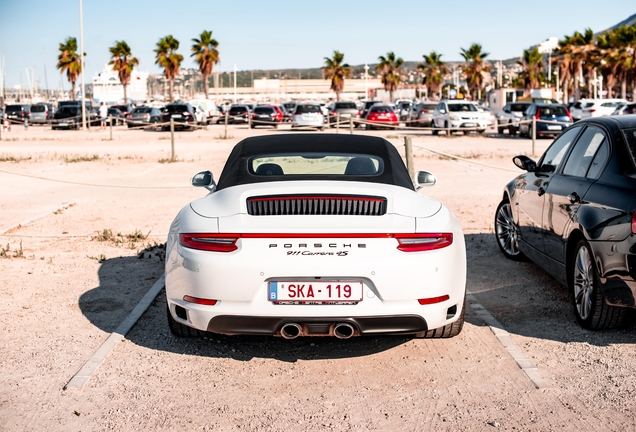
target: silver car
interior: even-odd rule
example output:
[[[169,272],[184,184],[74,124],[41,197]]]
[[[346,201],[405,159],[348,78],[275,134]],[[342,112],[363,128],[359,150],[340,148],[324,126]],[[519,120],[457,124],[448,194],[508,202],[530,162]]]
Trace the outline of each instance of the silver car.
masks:
[[[497,114],[497,123],[498,133],[501,134],[506,128],[511,136],[519,133],[519,122],[527,109],[532,104],[529,102],[512,102],[505,105],[503,109]]]
[[[296,105],[296,107],[291,119],[292,123],[292,128],[303,127],[319,128],[321,131],[324,127],[324,117],[320,105],[316,103],[301,103]]]
[[[433,122],[433,113],[438,103],[439,102],[431,102],[425,101],[414,104],[411,110],[410,115],[408,126],[417,127],[431,127]]]
[[[50,104],[39,103],[31,106],[31,115],[30,119],[31,123],[38,123],[42,124],[46,123],[53,118],[53,114],[54,114],[52,105]]]
[[[332,102],[328,107],[329,111],[329,122],[334,123],[338,121],[343,122],[348,122],[352,117],[354,120],[359,118],[359,112],[355,103],[351,101]]]

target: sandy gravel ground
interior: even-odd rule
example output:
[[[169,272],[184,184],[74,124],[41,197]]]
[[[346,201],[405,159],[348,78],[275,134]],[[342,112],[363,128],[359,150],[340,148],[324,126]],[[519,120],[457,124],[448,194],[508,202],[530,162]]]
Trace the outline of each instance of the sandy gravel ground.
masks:
[[[189,179],[197,170],[210,169],[218,174],[231,148],[245,135],[292,132],[231,126],[231,139],[223,140],[223,126],[210,126],[208,130],[176,133],[177,163],[164,163],[170,156],[169,133],[115,130],[112,142],[107,131],[74,132],[32,127],[27,131],[17,127],[0,140],[0,328],[0,430],[233,430],[268,431],[317,430],[426,430],[621,431],[636,430],[636,325],[632,319],[626,329],[594,333],[578,327],[565,289],[534,264],[505,261],[494,242],[492,220],[505,183],[519,173],[510,160],[513,155],[531,152],[531,141],[504,137],[439,137],[407,132],[372,132],[393,142],[403,155],[403,135],[412,135],[417,169],[427,169],[438,176],[438,184],[421,192],[444,202],[457,215],[465,230],[468,253],[468,290],[505,328],[548,385],[538,390],[471,305],[463,332],[451,340],[416,340],[406,337],[379,337],[350,339],[302,338],[290,341],[275,338],[219,337],[212,340],[184,340],[173,337],[166,326],[164,291],[82,388],[64,390],[64,386],[129,313],[163,272],[159,245],[164,242],[169,223],[181,207],[204,192],[189,186]],[[456,160],[430,153],[426,148],[458,155],[469,160]],[[548,146],[549,140],[537,141],[537,156]]]

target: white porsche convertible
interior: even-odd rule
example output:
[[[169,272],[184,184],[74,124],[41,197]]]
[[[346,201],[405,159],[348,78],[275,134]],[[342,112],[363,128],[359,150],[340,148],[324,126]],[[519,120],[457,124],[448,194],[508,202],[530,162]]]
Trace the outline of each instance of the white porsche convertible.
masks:
[[[183,207],[171,225],[167,241],[166,272],[167,317],[171,331],[178,336],[200,336],[214,334],[273,335],[291,339],[301,336],[333,336],[344,339],[359,335],[412,334],[416,337],[451,337],[460,333],[464,320],[466,268],[465,242],[460,224],[451,212],[439,202],[420,195],[416,192],[421,186],[435,184],[435,176],[421,170],[413,183],[399,154],[393,145],[382,138],[350,135],[287,134],[248,138],[236,144],[216,184],[210,171],[199,172],[192,179],[192,185],[208,188],[210,194]]]

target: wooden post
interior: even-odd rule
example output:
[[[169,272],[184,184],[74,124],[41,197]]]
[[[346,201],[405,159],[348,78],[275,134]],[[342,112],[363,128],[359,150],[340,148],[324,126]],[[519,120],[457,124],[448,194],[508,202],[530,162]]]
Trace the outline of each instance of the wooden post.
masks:
[[[228,117],[228,110],[226,107],[225,116],[225,122],[224,120],[225,126],[225,132],[224,139],[227,139],[227,135]]]
[[[108,140],[112,141],[113,140],[112,129],[113,124],[112,123],[113,119],[111,114],[109,117],[110,136],[110,139]]]
[[[405,152],[406,164],[409,176],[413,182],[415,174],[412,145],[412,139],[409,135],[404,137],[405,147]]]
[[[353,119],[351,116],[349,119],[349,124],[350,134],[353,134]]]
[[[174,120],[172,117],[170,120],[171,145],[171,162],[174,162],[175,160],[174,138]]]
[[[535,150],[536,132],[536,117],[533,117],[532,120],[532,156],[536,155],[535,154]]]
[[[450,115],[449,115],[446,123],[447,127],[447,129],[446,134],[447,132],[447,137],[450,138],[451,134],[451,130]]]

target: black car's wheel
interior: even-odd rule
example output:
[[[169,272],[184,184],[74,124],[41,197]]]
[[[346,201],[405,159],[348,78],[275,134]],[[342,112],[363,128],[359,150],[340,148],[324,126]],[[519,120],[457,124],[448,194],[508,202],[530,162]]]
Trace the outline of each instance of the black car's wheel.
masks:
[[[514,136],[515,135],[518,133],[518,130],[512,127],[509,127],[508,130],[510,135]]]
[[[443,327],[431,330],[424,332],[416,333],[415,336],[417,338],[451,338],[459,335],[462,330],[464,323],[465,319],[466,301],[464,297],[464,299],[461,313],[458,319],[454,322]]]
[[[437,136],[439,134],[439,130],[435,128],[437,128],[437,127],[434,122],[431,127],[435,129],[432,130],[432,135]]]
[[[591,250],[587,242],[581,238],[574,249],[569,271],[570,271],[569,284],[573,299],[574,310],[577,320],[582,327],[592,330],[610,329],[622,325],[627,315],[627,309],[606,304],[600,285]]]
[[[498,134],[503,134],[503,131],[507,128],[503,127],[498,127]]]
[[[169,327],[174,336],[180,337],[195,338],[200,338],[205,336],[209,336],[208,332],[201,331],[185,325],[175,320],[172,315],[168,306],[167,309],[167,318]]]
[[[508,199],[507,198],[501,201],[496,211],[495,220],[495,233],[498,246],[506,258],[513,260],[520,261],[525,259],[525,255],[520,251],[518,247],[519,229],[514,220],[512,212],[512,208]]]

